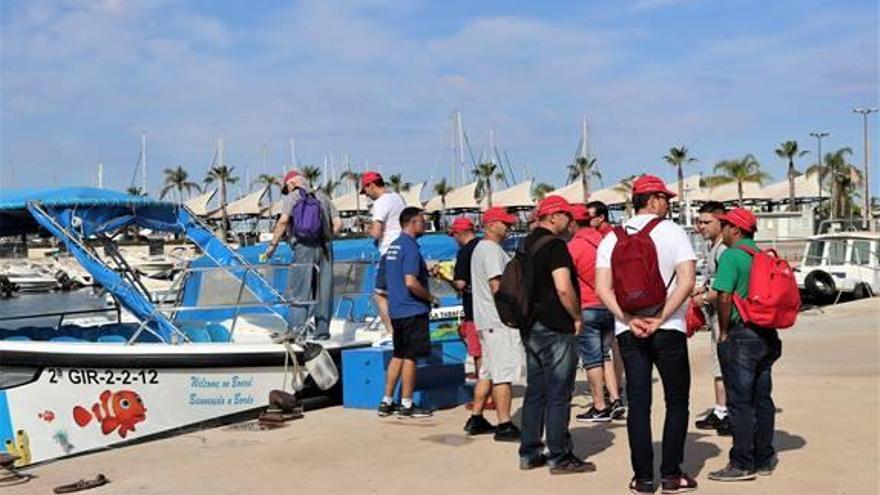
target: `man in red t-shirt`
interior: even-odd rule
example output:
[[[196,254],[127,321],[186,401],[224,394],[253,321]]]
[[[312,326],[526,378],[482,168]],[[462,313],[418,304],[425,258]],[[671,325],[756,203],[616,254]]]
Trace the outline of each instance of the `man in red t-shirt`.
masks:
[[[614,339],[614,317],[603,305],[595,292],[595,276],[596,254],[598,246],[605,234],[601,232],[602,224],[607,225],[607,208],[602,202],[592,202],[590,205],[573,205],[573,218],[578,227],[568,244],[568,248],[576,268],[580,290],[580,303],[583,321],[583,333],[578,336],[578,348],[581,362],[587,373],[593,399],[593,405],[587,412],[577,415],[576,420],[583,422],[605,422],[622,418],[625,413],[625,408],[620,400],[618,382],[614,366],[611,360],[611,350]],[[594,212],[602,214],[601,220],[595,221],[589,213],[591,204]],[[610,398],[610,404],[605,401],[605,388],[606,384]]]

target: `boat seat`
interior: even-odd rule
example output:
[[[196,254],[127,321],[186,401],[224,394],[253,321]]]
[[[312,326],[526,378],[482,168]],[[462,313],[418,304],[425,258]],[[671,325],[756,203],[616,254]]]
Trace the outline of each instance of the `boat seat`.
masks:
[[[128,339],[121,335],[109,334],[107,335],[102,335],[97,338],[97,343],[122,343],[122,344],[126,343]]]
[[[207,330],[209,334],[211,341],[217,343],[217,342],[222,343],[230,342],[230,332],[221,324],[212,322],[207,324]]]
[[[58,336],[50,338],[49,341],[52,342],[85,342],[83,341],[85,340],[74,337],[67,335],[61,335],[63,336]]]

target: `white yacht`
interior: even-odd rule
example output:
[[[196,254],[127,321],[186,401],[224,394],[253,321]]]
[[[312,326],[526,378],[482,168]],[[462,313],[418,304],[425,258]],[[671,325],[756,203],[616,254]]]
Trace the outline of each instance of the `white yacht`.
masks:
[[[805,247],[803,259],[794,271],[800,287],[805,297],[819,303],[829,303],[842,299],[857,299],[874,296],[880,292],[880,234],[863,231],[844,231],[816,235],[809,238]]]

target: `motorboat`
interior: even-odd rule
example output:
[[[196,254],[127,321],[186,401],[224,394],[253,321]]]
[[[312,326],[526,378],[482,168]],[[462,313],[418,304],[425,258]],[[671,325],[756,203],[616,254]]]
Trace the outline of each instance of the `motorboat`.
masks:
[[[2,275],[10,282],[18,287],[18,291],[23,292],[47,292],[59,288],[59,282],[55,275],[46,267],[38,264],[19,260],[0,267],[0,275]]]
[[[48,311],[39,315],[0,315],[0,441],[9,452],[19,456],[19,466],[146,440],[193,428],[255,416],[268,405],[270,392],[282,390],[303,398],[335,393],[327,365],[309,367],[327,356],[339,367],[343,350],[373,345],[386,337],[370,297],[378,253],[372,243],[364,239],[334,243],[335,312],[330,325],[330,339],[317,343],[310,340],[311,319],[297,320],[293,311],[311,308],[316,302],[284,296],[291,270],[314,270],[314,266],[295,263],[290,249],[283,247],[265,264],[255,263],[266,246],[252,246],[235,252],[184,206],[98,189],[0,191],[0,234],[42,233],[54,236],[118,305],[116,322],[73,325],[65,313]],[[120,256],[112,241],[115,234],[133,226],[181,235],[197,246],[204,255],[191,261],[175,279],[173,297],[155,302],[133,268]],[[451,289],[433,287],[445,304],[432,314],[432,338],[452,335],[461,307]],[[447,235],[419,241],[433,250],[436,260],[453,260],[457,248]],[[45,317],[56,316],[56,323],[48,326],[21,326],[21,319]]]
[[[841,300],[859,299],[876,295],[880,292],[880,234],[864,231],[840,231],[811,236],[807,240],[802,259],[794,269],[795,275],[805,300],[812,301],[818,304],[826,304]]]

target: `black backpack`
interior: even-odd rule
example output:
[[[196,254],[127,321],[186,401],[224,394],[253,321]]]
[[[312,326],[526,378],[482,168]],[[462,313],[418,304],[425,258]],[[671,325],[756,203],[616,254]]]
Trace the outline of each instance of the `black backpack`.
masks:
[[[501,320],[506,326],[518,329],[522,332],[527,331],[533,323],[534,310],[531,298],[532,287],[534,283],[534,270],[531,258],[541,249],[558,238],[552,235],[545,235],[534,243],[530,249],[526,250],[524,245],[518,249],[513,258],[506,266],[501,277],[499,289],[494,296],[495,305]]]

